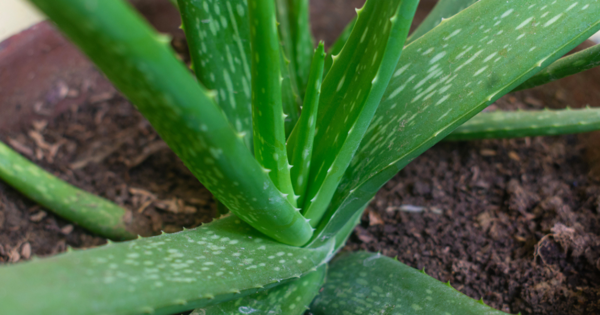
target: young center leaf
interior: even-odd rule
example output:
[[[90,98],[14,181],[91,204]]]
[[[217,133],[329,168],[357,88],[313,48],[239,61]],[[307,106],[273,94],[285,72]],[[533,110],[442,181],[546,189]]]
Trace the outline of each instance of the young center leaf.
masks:
[[[308,307],[318,293],[324,283],[327,266],[323,265],[315,271],[309,273],[297,279],[288,282],[279,286],[250,295],[242,298],[195,310],[189,315],[218,315],[273,314],[300,315],[305,314]]]
[[[506,315],[506,313],[495,310],[482,302],[469,298],[453,288],[449,283],[445,284],[429,276],[424,273],[401,263],[396,260],[377,254],[362,252],[341,255],[331,263],[327,277],[327,281],[322,292],[315,300],[310,309],[314,315],[372,314],[391,314],[414,315],[422,314],[441,315]]]
[[[356,24],[349,39],[341,53],[337,57],[323,82],[315,135],[315,142],[306,198],[303,205],[303,213],[313,226],[317,226],[328,205],[374,114],[393,72],[393,67],[397,64],[419,0],[401,0],[380,1],[370,0],[359,10]]]
[[[299,204],[303,204],[310,169],[310,165],[314,143],[314,136],[318,110],[319,98],[321,94],[321,87],[323,74],[324,54],[324,44],[322,41],[315,51],[311,67],[310,75],[304,100],[303,110],[299,121],[292,132],[288,140],[287,146],[288,154],[290,158],[292,184]]]
[[[275,3],[271,1],[249,0],[249,6],[252,64],[252,86],[253,96],[252,103],[255,157],[288,201],[295,206],[296,202],[290,175],[290,167],[285,144],[286,140],[282,102],[282,83],[280,59],[281,55],[276,20]]]
[[[309,20],[309,0],[286,0],[288,4],[289,26],[292,45],[291,49],[292,53],[289,56],[295,69],[296,76],[300,93],[304,97],[305,91],[309,78],[309,72],[313,53],[314,41],[311,31]]]
[[[561,110],[525,111],[506,112],[502,111],[486,112],[477,115],[453,131],[445,140],[466,140],[496,138],[508,138],[570,134],[600,130],[600,108],[588,108],[577,110],[567,109]]]
[[[589,37],[600,28],[600,2],[589,0],[576,2],[566,1],[548,2],[544,0],[488,0],[477,2],[444,22],[443,27],[436,27],[406,47],[399,62],[382,101],[360,146],[341,182],[325,217],[314,238],[316,244],[331,237],[349,218],[372,198],[380,187],[412,160],[497,99],[517,86]]]
[[[87,250],[79,250],[43,259],[0,268],[0,282],[7,285],[0,286],[0,303],[4,314],[173,314],[234,299],[279,285],[282,281],[295,280],[329,260],[333,250],[333,241],[321,248],[308,249],[284,245],[262,235],[233,215],[192,230],[109,245]]]
[[[541,85],[581,72],[591,69],[600,65],[600,45],[596,45],[558,60],[547,67],[516,88],[515,91],[532,88]]]
[[[89,193],[75,187],[54,176],[18,154],[0,141],[0,178],[28,197],[62,217],[69,220],[98,235],[115,240],[132,239],[145,232],[137,230],[135,224],[131,224],[132,214],[121,207],[105,199]]]
[[[254,158],[237,133],[231,126],[222,111],[213,101],[209,92],[196,82],[187,69],[175,56],[172,50],[128,4],[120,0],[109,0],[84,2],[77,0],[30,0],[39,8],[91,58],[121,92],[131,100],[188,168],[210,191],[234,213],[260,231],[284,243],[301,246],[312,236],[312,228],[284,197]]]
[[[198,80],[208,89],[214,92],[214,100],[221,108],[236,131],[243,136],[243,140],[249,149],[252,150],[251,79],[250,50],[247,0],[219,1],[197,0],[179,0],[179,7],[192,61],[192,67]]]

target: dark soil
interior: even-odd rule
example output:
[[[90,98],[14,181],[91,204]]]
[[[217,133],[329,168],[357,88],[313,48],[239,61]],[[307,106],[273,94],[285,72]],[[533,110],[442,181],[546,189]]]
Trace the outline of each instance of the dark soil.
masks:
[[[384,187],[368,208],[345,249],[379,251],[416,268],[424,268],[428,274],[442,281],[448,281],[461,292],[506,312],[529,314],[600,314],[600,181],[588,176],[590,166],[584,156],[588,151],[578,135],[510,140],[491,140],[439,144],[414,161]],[[197,226],[212,219],[216,212],[210,193],[195,179],[135,109],[118,92],[102,90],[53,120],[40,120],[23,129],[0,135],[0,140],[5,141],[34,162],[76,186],[105,197],[139,214],[152,233],[173,232]],[[34,256],[49,256],[66,250],[67,246],[82,248],[102,245],[105,241],[39,207],[0,181],[0,264],[24,261]],[[312,1],[316,37],[331,43],[344,24],[364,0],[344,1]],[[540,97],[536,92],[520,92],[503,98],[492,106],[512,110],[519,108],[564,107],[565,99]],[[63,98],[80,93],[82,89],[95,92],[95,82],[85,82],[79,87],[64,87],[60,92]],[[185,42],[175,40],[176,48],[185,49]],[[317,12],[344,12],[332,17]],[[432,2],[423,1],[423,7],[431,6]]]

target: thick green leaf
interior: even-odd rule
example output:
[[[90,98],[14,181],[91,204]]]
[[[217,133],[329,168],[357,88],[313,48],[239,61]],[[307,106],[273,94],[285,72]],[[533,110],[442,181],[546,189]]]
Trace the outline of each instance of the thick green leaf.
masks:
[[[189,315],[224,315],[247,314],[273,314],[300,315],[304,314],[324,283],[327,266],[323,265],[315,271],[307,274],[298,279],[286,283],[276,287],[238,299],[204,308],[196,310]]]
[[[338,38],[335,42],[330,48],[325,60],[325,68],[324,73],[327,74],[333,63],[333,56],[337,56],[342,50],[344,46],[348,40],[356,23],[356,19],[353,19],[344,29]]]
[[[287,0],[290,19],[290,29],[293,46],[293,55],[289,55],[294,65],[298,84],[301,95],[304,95],[309,79],[309,73],[313,52],[314,44],[314,40],[311,33],[309,11],[309,0]]]
[[[249,11],[251,36],[252,72],[252,88],[253,94],[252,103],[255,157],[263,167],[277,187],[293,206],[297,206],[290,175],[290,170],[285,143],[286,139],[282,101],[282,86],[280,60],[281,54],[275,15],[275,3],[271,1],[249,0]]]
[[[126,215],[128,211],[105,199],[86,192],[71,185],[54,176],[21,156],[0,141],[0,178],[28,197],[62,217],[67,219],[101,236],[117,240],[134,239],[138,234],[126,224],[131,220],[131,212],[128,220]]]
[[[407,41],[409,43],[415,40],[431,30],[440,24],[444,19],[448,19],[471,5],[480,0],[440,0],[428,15],[413,33],[412,33]]]
[[[600,45],[596,45],[594,46],[560,59],[553,63],[519,86],[514,90],[522,90],[531,88],[551,82],[571,75],[591,69],[600,65]]]
[[[295,194],[298,199],[298,204],[303,204],[310,169],[310,165],[314,142],[313,143],[316,124],[316,118],[318,111],[319,98],[321,94],[321,87],[323,75],[324,57],[325,57],[323,41],[315,51],[311,67],[309,82],[304,100],[303,110],[300,119],[289,138],[287,145],[288,154],[290,158],[290,165],[292,165],[291,176]]]
[[[544,0],[487,0],[475,3],[407,46],[404,51],[382,101],[354,159],[346,172],[327,213],[314,238],[316,244],[333,236],[349,218],[372,198],[380,187],[412,160],[497,99],[526,80],[538,71],[566,53],[600,29],[600,2],[593,0],[548,2]]]
[[[359,12],[356,25],[348,41],[334,62],[323,82],[315,138],[315,144],[306,198],[303,207],[303,215],[310,220],[313,226],[317,226],[325,211],[369,124],[393,73],[393,67],[397,64],[419,0],[395,0],[385,1],[369,0]]]
[[[390,314],[415,315],[419,314],[438,315],[500,315],[505,313],[495,310],[479,301],[469,298],[453,288],[449,283],[445,284],[429,276],[424,273],[385,256],[363,252],[341,255],[331,263],[327,281],[321,294],[316,298],[311,307],[311,312],[316,315],[371,314]]]
[[[0,314],[138,314],[142,313],[171,314],[234,299],[278,285],[281,281],[294,280],[328,261],[333,251],[333,241],[319,249],[308,249],[289,246],[268,239],[234,216],[230,216],[193,230],[147,238],[63,254],[40,260],[0,268],[0,295]]]
[[[199,81],[207,88],[214,91],[216,102],[221,108],[236,131],[244,136],[245,144],[252,150],[251,78],[250,61],[250,49],[247,7],[247,0],[216,1],[210,0],[179,0],[179,6],[195,73]]]
[[[284,243],[301,246],[312,236],[312,228],[301,215],[282,195],[228,122],[221,110],[212,100],[208,91],[197,83],[183,64],[178,60],[173,52],[128,4],[120,0],[85,1],[73,0],[30,0],[59,26],[95,63],[108,77],[137,107],[171,148],[202,183],[235,214],[262,232]]]
[[[496,138],[508,138],[570,134],[600,130],[600,108],[587,108],[579,110],[573,110],[569,109],[563,110],[526,111],[508,112],[499,111],[480,113],[452,132],[445,140],[466,140]]]

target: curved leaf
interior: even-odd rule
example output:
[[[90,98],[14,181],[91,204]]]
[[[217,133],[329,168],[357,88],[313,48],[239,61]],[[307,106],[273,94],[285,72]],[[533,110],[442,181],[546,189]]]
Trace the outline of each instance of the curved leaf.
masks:
[[[563,110],[521,111],[511,112],[497,111],[480,113],[452,132],[449,136],[443,139],[452,141],[461,140],[510,138],[570,134],[600,130],[600,108],[586,108],[579,110],[573,110],[569,109]]]
[[[460,12],[479,0],[440,0],[428,15],[413,33],[409,37],[407,41],[409,43],[417,39],[437,26],[445,19],[449,18]]]
[[[315,135],[315,142],[306,199],[303,208],[303,215],[310,220],[313,226],[317,226],[323,215],[369,124],[393,73],[393,66],[397,64],[419,0],[399,0],[381,1],[371,0],[359,11],[357,21],[350,38],[333,64],[323,82]]]
[[[209,92],[196,82],[187,69],[175,56],[172,50],[128,4],[120,0],[85,1],[73,0],[30,0],[48,16],[84,51],[118,88],[131,100],[188,168],[210,191],[234,213],[260,231],[284,243],[301,246],[311,238],[312,229],[302,216],[282,195],[254,158],[220,109],[213,101]]]
[[[331,263],[327,281],[321,294],[316,298],[311,307],[311,312],[316,315],[371,314],[390,314],[415,315],[419,314],[462,315],[506,315],[506,313],[495,310],[479,301],[469,298],[453,288],[449,284],[444,284],[422,272],[405,265],[393,259],[377,254],[359,252],[340,256]]]
[[[24,158],[0,141],[0,178],[28,197],[62,217],[75,223],[101,236],[117,240],[134,239],[138,234],[132,227],[128,227],[127,210],[105,199],[89,193],[75,187],[47,172],[33,163]],[[131,220],[131,212],[128,216]]]
[[[287,145],[288,155],[290,156],[291,174],[294,191],[298,200],[298,204],[303,204],[310,169],[310,165],[314,143],[314,136],[316,125],[316,118],[318,110],[319,98],[321,94],[321,88],[323,73],[323,67],[325,54],[323,41],[321,42],[315,51],[312,64],[302,113],[300,119],[289,138]]]
[[[247,0],[216,1],[200,0],[179,0],[179,8],[194,70],[197,78],[206,88],[215,91],[215,101],[221,108],[236,131],[244,136],[244,142],[251,151],[253,146],[252,133],[251,92],[250,48]]]
[[[268,239],[234,216],[230,216],[193,230],[147,238],[63,254],[40,260],[0,268],[0,283],[9,284],[0,286],[0,314],[138,314],[142,313],[171,314],[234,299],[272,287],[283,281],[297,278],[323,264],[332,256],[334,241],[318,249],[307,249],[289,246]]]
[[[550,65],[516,88],[515,91],[527,89],[544,84],[572,75],[591,69],[600,65],[600,45],[596,45],[594,46],[560,59]]]
[[[324,283],[327,266],[323,265],[316,270],[307,274],[298,279],[290,281],[279,286],[235,300],[230,301],[194,311],[189,315],[224,315],[247,314],[274,314],[301,315],[305,313],[308,307],[318,293]]]
[[[359,148],[341,182],[325,217],[314,238],[316,244],[333,236],[349,218],[372,198],[381,186],[412,160],[490,104],[569,51],[600,29],[600,2],[589,0],[575,2],[559,1],[549,4],[544,0],[488,0],[478,2],[454,16],[407,46],[398,64],[393,77]]]

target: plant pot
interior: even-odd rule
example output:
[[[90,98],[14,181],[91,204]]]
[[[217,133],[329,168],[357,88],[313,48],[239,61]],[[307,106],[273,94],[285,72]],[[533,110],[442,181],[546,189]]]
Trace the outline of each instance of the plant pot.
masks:
[[[440,144],[412,163],[384,187],[367,209],[361,223],[348,242],[347,250],[366,249],[393,256],[414,267],[425,268],[428,273],[467,294],[505,311],[543,314],[560,313],[583,314],[600,310],[594,297],[600,278],[600,270],[593,262],[597,251],[595,225],[600,216],[594,207],[600,207],[600,185],[587,173],[598,165],[598,133],[578,136]],[[45,21],[0,43],[0,138],[40,165],[79,187],[112,199],[144,217],[152,233],[179,231],[184,226],[190,228],[211,220],[216,210],[211,196],[166,147],[148,124],[79,51]],[[64,251],[66,246],[87,247],[100,245],[106,241],[44,211],[0,181],[0,263],[18,263],[34,255],[45,256]],[[578,106],[600,104],[599,70],[592,70],[536,89],[507,96],[494,105],[502,109]],[[311,1],[315,34],[330,44],[354,13],[353,8],[364,1]],[[134,1],[138,8],[158,30],[175,35],[177,44],[182,37],[176,11],[165,1]],[[436,1],[422,1],[416,20],[421,20]],[[581,256],[575,251],[573,239],[587,242]]]

